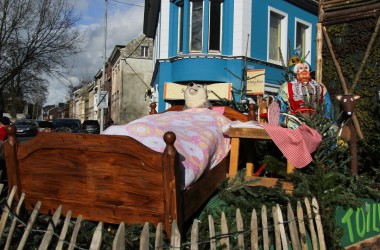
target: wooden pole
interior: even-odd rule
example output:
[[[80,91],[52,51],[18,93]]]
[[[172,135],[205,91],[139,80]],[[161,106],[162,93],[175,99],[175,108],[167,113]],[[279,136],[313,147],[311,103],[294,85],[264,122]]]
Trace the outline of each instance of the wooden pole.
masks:
[[[380,3],[371,3],[373,4],[357,5],[356,7],[347,4],[339,10],[337,9],[331,9],[334,7],[330,7],[331,11],[326,11],[324,14],[324,18],[329,19],[340,19],[345,18],[349,19],[356,14],[358,16],[362,16],[363,13],[367,13],[369,14],[374,13],[375,15],[376,11],[380,8]],[[324,10],[329,9],[325,6]]]
[[[344,93],[345,94],[349,94],[349,93],[346,82],[343,75],[341,68],[335,56],[335,55],[331,41],[325,27],[323,27],[322,30],[331,56],[334,64],[337,71],[338,76],[340,80]]]
[[[324,6],[325,8],[324,0],[320,0],[319,3],[319,12],[318,21],[319,23],[323,23],[324,17]]]
[[[322,83],[322,52],[323,38],[322,25],[321,23],[317,23],[317,43],[316,60],[317,58],[316,67],[316,75],[315,80],[320,83]]]
[[[345,94],[349,94],[349,89],[348,91],[347,85],[340,66],[335,56],[335,55],[331,41],[325,27],[323,27],[322,30],[328,46],[329,51],[338,74],[344,93]],[[355,114],[353,114],[352,119],[353,122],[355,126],[357,132],[360,139],[364,139],[363,133],[362,132],[360,128],[360,125]]]
[[[374,43],[378,34],[380,26],[380,15],[379,17],[376,24],[375,29],[371,37],[370,41],[368,45],[364,56],[362,61],[360,65],[357,73],[355,76],[353,84],[351,88],[351,93],[354,93],[354,91],[361,75],[370,53],[372,49]]]

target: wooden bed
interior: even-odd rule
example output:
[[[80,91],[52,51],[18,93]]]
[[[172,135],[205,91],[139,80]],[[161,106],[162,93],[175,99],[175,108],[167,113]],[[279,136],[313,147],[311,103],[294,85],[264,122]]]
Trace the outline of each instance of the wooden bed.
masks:
[[[149,222],[155,225],[162,223],[165,231],[170,235],[171,221],[176,220],[181,231],[194,214],[211,196],[225,179],[227,174],[229,161],[228,156],[215,167],[206,173],[195,183],[185,190],[180,189],[179,176],[179,156],[174,144],[176,137],[174,133],[168,131],[163,138],[167,146],[162,154],[148,148],[131,137],[103,135],[59,133],[42,133],[31,140],[20,144],[16,139],[14,126],[7,126],[7,132],[9,137],[5,145],[6,162],[9,187],[18,186],[16,197],[20,197],[22,192],[26,194],[25,202],[26,208],[31,209],[38,201],[42,202],[40,213],[53,213],[62,203],[64,216],[68,210],[72,211],[74,217],[82,215],[85,220],[99,221],[118,224],[123,221],[129,224]],[[249,117],[227,107],[224,114],[231,120],[247,121]],[[169,110],[180,110],[177,106]]]

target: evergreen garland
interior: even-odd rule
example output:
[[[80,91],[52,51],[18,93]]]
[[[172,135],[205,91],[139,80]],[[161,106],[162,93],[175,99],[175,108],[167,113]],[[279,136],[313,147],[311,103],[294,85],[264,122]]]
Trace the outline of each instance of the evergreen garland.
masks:
[[[208,221],[207,217],[209,214],[213,216],[215,224],[220,227],[220,219],[223,211],[228,219],[229,228],[236,228],[235,216],[236,208],[240,209],[244,222],[250,221],[252,210],[261,211],[261,206],[266,205],[268,210],[268,221],[272,220],[270,208],[278,203],[283,208],[289,203],[295,208],[296,202],[302,200],[306,197],[310,199],[314,197],[317,199],[324,228],[326,245],[328,249],[342,249],[340,242],[343,231],[335,223],[335,212],[338,206],[346,208],[355,208],[360,206],[359,198],[371,198],[378,201],[380,197],[378,190],[380,186],[376,180],[379,179],[380,169],[373,170],[375,175],[355,175],[351,173],[349,149],[347,144],[339,143],[335,124],[337,120],[332,121],[325,116],[323,106],[319,106],[313,115],[307,115],[299,114],[299,119],[304,122],[310,127],[318,131],[323,137],[322,141],[317,149],[313,154],[313,161],[303,169],[295,169],[294,173],[289,174],[285,177],[294,183],[294,189],[292,194],[287,194],[281,185],[271,188],[256,186],[248,186],[256,180],[244,181],[245,171],[241,170],[234,179],[226,181],[220,191],[210,201],[199,216],[201,232],[208,232]],[[281,177],[284,170],[284,158],[277,159],[271,155],[270,151],[261,150],[270,154],[268,155],[261,154],[262,162],[267,163],[266,175]],[[208,238],[208,233],[203,233],[204,240]],[[265,148],[265,144],[256,144],[260,147]],[[270,172],[278,166],[282,171],[277,170]],[[246,243],[250,241],[248,234]]]
[[[317,109],[313,115],[307,116],[300,114],[299,118],[309,126],[315,129],[323,136],[323,140],[313,155],[313,161],[303,169],[295,169],[294,173],[283,177],[285,158],[276,158],[272,151],[264,150],[270,146],[267,142],[256,144],[262,158],[259,162],[267,164],[265,176],[274,176],[292,181],[295,187],[292,194],[287,194],[280,184],[272,188],[249,185],[258,180],[244,181],[245,171],[241,169],[235,178],[227,180],[216,194],[208,203],[196,218],[200,220],[200,241],[208,241],[208,215],[212,215],[219,233],[221,215],[223,211],[228,219],[228,227],[233,231],[236,227],[236,208],[240,209],[244,222],[250,221],[253,208],[259,214],[263,205],[267,205],[268,215],[268,221],[272,221],[271,207],[277,204],[284,208],[289,202],[294,208],[299,200],[315,197],[318,201],[324,229],[326,245],[329,249],[341,249],[340,242],[342,235],[342,229],[335,224],[335,210],[339,205],[345,208],[356,207],[360,205],[358,198],[371,198],[375,200],[380,200],[379,190],[380,186],[378,182],[380,175],[380,171],[377,167],[371,171],[371,175],[364,174],[360,175],[352,175],[349,164],[350,160],[347,146],[337,146],[337,131],[332,129],[335,121],[329,121],[323,114],[323,109]],[[28,238],[27,248],[34,249],[39,245],[43,237],[43,232],[47,227],[51,216],[40,215],[37,220],[33,230]],[[77,246],[85,248],[89,246],[98,222],[84,221],[77,239]],[[142,227],[141,225],[126,225],[126,243],[128,247],[133,249],[137,248]],[[113,238],[119,225],[106,224],[102,244],[102,249],[111,249]],[[21,239],[25,227],[17,227],[14,236],[14,240]],[[25,209],[19,218],[26,223],[30,215]],[[154,241],[154,225],[150,226],[151,240]],[[63,220],[56,227],[58,233],[62,226]],[[199,247],[207,250],[209,245],[205,244]],[[249,234],[245,234],[246,242],[250,241]],[[269,232],[273,238],[273,228],[269,228]],[[2,197],[2,204],[6,203],[6,197]],[[186,238],[190,240],[190,229]],[[74,222],[72,222],[70,227],[72,231]],[[237,234],[229,237],[237,238]],[[6,226],[5,235],[9,226]],[[235,238],[231,243],[236,242]],[[71,231],[66,235],[71,235]]]

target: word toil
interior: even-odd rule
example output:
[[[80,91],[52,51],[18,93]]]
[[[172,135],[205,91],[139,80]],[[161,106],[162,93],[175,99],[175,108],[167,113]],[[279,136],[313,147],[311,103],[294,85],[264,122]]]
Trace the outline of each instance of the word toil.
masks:
[[[349,234],[349,238],[351,242],[354,242],[354,236],[358,236],[362,240],[367,233],[374,234],[380,232],[380,203],[376,203],[369,204],[367,203],[363,209],[363,207],[355,209],[355,211],[351,208],[347,210],[341,221],[346,228]]]

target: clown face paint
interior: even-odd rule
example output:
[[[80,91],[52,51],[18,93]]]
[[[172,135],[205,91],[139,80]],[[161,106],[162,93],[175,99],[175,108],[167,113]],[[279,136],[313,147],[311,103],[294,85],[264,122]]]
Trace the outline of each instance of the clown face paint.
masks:
[[[294,68],[294,73],[298,74],[297,75],[297,80],[303,83],[306,83],[310,81],[311,79],[310,73],[310,69],[308,65],[305,63],[298,63]]]

